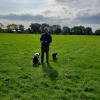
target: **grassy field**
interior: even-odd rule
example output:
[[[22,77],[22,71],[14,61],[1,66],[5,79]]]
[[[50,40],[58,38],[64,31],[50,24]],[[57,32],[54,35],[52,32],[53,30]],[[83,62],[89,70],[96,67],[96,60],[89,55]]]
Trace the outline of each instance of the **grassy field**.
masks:
[[[44,64],[43,66],[41,65],[37,67],[32,65],[32,57],[35,52],[40,52],[40,43],[39,41],[40,35],[22,34],[0,34],[0,100],[100,100],[100,37],[98,36],[70,36],[58,35],[60,36],[54,35],[53,37],[53,41],[50,47],[50,65]],[[58,52],[58,60],[55,62],[53,62],[51,54],[55,51]]]

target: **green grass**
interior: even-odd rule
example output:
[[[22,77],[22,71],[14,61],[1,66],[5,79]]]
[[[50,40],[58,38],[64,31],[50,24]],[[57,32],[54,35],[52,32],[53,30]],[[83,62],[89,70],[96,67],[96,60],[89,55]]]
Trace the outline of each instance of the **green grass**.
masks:
[[[100,100],[100,37],[98,36],[71,36],[65,35],[67,36],[61,35],[60,36],[54,35],[53,37],[53,41],[50,47],[50,65],[46,65],[46,62],[43,66],[41,65],[38,67],[32,65],[32,57],[35,52],[40,52],[40,43],[39,41],[40,35],[22,34],[0,34],[0,100]],[[55,62],[53,62],[51,54],[55,51],[58,52],[58,60]]]

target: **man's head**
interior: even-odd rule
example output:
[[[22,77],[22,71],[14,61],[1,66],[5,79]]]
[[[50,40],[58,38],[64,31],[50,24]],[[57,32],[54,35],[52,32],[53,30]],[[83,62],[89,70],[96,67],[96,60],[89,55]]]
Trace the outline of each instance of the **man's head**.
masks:
[[[48,33],[49,31],[49,27],[44,27],[44,32]]]

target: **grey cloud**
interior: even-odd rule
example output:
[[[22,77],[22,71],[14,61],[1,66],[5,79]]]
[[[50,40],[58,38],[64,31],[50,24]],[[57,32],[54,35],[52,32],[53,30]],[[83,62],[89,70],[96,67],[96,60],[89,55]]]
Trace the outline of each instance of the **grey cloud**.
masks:
[[[47,14],[49,14],[53,12],[49,10],[48,10],[47,10],[42,13]]]
[[[55,0],[56,3],[62,4],[67,5],[65,4],[70,4],[76,1],[74,0]]]
[[[0,19],[1,21],[4,20],[8,20],[5,22],[9,21],[12,22],[12,20],[16,22],[17,23],[20,21],[24,23],[24,22],[28,21],[26,22],[30,22],[43,23],[47,23],[51,25],[55,24],[64,25],[62,24],[66,22],[66,19],[62,19],[58,17],[45,17],[42,15],[33,15],[23,14],[25,15],[21,14],[23,15],[10,14],[8,15],[0,15]]]
[[[100,24],[100,12],[99,14],[88,16],[81,16],[77,17],[78,20],[83,23],[88,24]]]
[[[0,15],[0,19],[13,20],[23,20],[30,21],[35,20],[36,21],[45,20],[46,18],[41,15],[35,15],[35,16],[27,14],[18,15],[16,14],[10,14],[6,15]]]
[[[3,20],[1,19],[8,20],[13,20],[18,21],[16,20],[21,21],[31,21],[44,22],[42,21],[49,22],[54,22],[52,21],[57,22],[63,20],[58,17],[45,17],[42,15],[35,15],[23,14],[19,15],[15,14],[9,14],[7,15],[0,15],[0,19]]]
[[[66,0],[56,0],[56,2],[66,2]]]
[[[61,3],[71,2],[75,0],[55,0],[56,2]]]

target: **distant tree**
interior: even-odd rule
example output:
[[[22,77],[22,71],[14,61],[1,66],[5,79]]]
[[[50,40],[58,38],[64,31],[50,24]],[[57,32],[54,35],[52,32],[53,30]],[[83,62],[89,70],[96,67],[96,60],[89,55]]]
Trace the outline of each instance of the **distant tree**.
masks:
[[[86,33],[86,30],[84,26],[79,26],[80,30],[80,34],[83,35],[87,34]]]
[[[62,29],[63,34],[70,34],[70,28],[68,27],[63,27],[63,31]]]
[[[15,32],[18,32],[19,28],[20,27],[16,24],[12,24],[14,27]]]
[[[71,34],[76,35],[81,35],[81,28],[78,26],[73,26],[75,27],[71,28]]]
[[[100,35],[100,30],[96,30],[94,34],[95,35]]]
[[[36,23],[32,23],[30,26],[31,33],[40,33],[40,30],[41,24]]]
[[[7,25],[8,32],[13,33],[14,32],[18,32],[18,25],[14,24],[11,24]]]
[[[3,32],[3,29],[1,29],[5,26],[1,23],[0,24],[0,32]]]
[[[91,27],[86,27],[86,34],[89,35],[93,34],[92,29]]]
[[[54,33],[59,34],[61,33],[61,28],[59,28],[55,30]]]
[[[61,32],[61,26],[59,25],[52,25],[52,28],[53,34],[60,34]]]
[[[23,33],[24,31],[24,25],[18,25],[18,29],[20,33]]]
[[[0,31],[4,26],[1,22],[0,25]]]
[[[24,33],[25,33],[28,34],[26,33],[30,34],[31,33],[31,29],[29,27],[28,29],[24,29]]]
[[[8,26],[7,24],[7,28],[8,32],[12,33],[12,31],[13,33],[12,28],[10,23]]]
[[[49,26],[49,32],[52,33],[53,33],[53,31],[52,26]]]
[[[85,28],[84,26],[73,26],[75,27],[71,28],[71,34],[76,35],[89,35],[93,33],[92,30],[92,28],[88,27]]]

